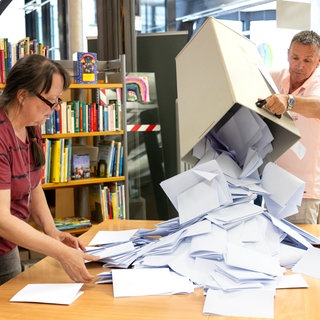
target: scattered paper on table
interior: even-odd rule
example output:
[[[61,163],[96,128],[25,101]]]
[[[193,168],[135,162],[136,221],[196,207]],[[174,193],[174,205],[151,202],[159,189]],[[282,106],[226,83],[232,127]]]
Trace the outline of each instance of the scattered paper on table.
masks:
[[[112,270],[113,287],[114,297],[142,296],[147,295],[166,295],[180,293],[193,293],[194,287],[191,281],[187,278],[170,271],[169,268],[142,268],[140,269],[116,269]]]
[[[307,283],[301,274],[291,274],[289,275],[284,275],[283,277],[279,277],[277,284],[277,289],[299,288],[305,288],[309,287]]]
[[[297,273],[301,273],[312,277],[319,278],[320,278],[320,267],[319,269],[320,261],[320,249],[312,247],[309,247],[305,254],[297,263],[291,270]]]
[[[79,291],[83,284],[83,283],[62,283],[57,284],[28,284],[9,300],[12,302],[33,302],[37,303],[58,304],[69,305],[77,299],[83,292]]]
[[[269,289],[255,289],[237,290],[230,292],[225,292],[221,290],[213,290],[209,289],[207,293],[203,311],[204,314],[221,315],[225,316],[244,317],[265,318],[269,318],[273,319],[274,315],[274,291]]]

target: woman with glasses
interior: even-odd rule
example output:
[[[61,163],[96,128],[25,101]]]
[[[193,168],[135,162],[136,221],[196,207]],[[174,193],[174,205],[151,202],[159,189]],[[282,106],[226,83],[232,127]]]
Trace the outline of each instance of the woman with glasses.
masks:
[[[33,54],[25,57],[17,61],[8,74],[5,87],[0,97],[0,285],[22,271],[17,245],[52,257],[58,260],[71,279],[77,282],[91,282],[94,277],[90,274],[85,266],[84,260],[97,260],[97,257],[86,254],[82,251],[85,247],[77,238],[60,231],[56,228],[41,185],[41,169],[45,162],[45,157],[42,149],[40,127],[53,112],[55,108],[60,108],[60,97],[63,91],[67,89],[70,83],[69,75],[59,64],[40,55]],[[31,217],[41,231],[34,228],[27,223]]]

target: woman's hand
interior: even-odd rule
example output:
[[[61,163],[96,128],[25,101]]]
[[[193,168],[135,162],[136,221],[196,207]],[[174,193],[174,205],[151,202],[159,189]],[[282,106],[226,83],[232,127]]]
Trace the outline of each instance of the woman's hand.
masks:
[[[55,238],[63,243],[68,246],[73,248],[78,249],[85,250],[85,245],[81,242],[79,238],[73,236],[69,233],[67,232],[63,232],[57,229],[56,233]]]
[[[81,283],[84,282],[90,282],[96,277],[93,275],[91,275],[85,265],[85,260],[95,261],[99,260],[99,257],[84,253],[84,252],[78,249],[66,247],[64,251],[58,259],[58,260],[65,271],[73,281]]]
[[[81,242],[79,238],[72,236],[70,233],[61,231],[56,229],[55,233],[53,237],[61,242],[67,246],[62,254],[57,258],[61,265],[65,271],[73,281],[78,282],[88,282],[92,281],[95,277],[90,274],[85,265],[85,260],[94,261],[98,261],[99,257],[92,255],[84,253],[85,245]]]

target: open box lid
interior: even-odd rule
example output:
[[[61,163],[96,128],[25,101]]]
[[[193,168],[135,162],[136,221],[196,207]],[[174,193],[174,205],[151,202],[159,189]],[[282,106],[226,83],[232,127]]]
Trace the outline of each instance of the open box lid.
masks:
[[[254,43],[223,24],[214,18],[208,18],[198,31],[179,53],[176,57],[177,87],[178,99],[177,116],[179,144],[179,149],[181,160],[194,165],[198,160],[192,154],[192,148],[203,139],[210,130],[222,125],[241,107],[246,107],[260,115],[268,126],[274,138],[273,144],[273,151],[264,159],[265,163],[275,160],[296,142],[300,139],[300,135],[290,116],[286,113],[279,118],[262,108],[258,108],[254,103],[260,98],[265,98],[274,92],[274,84],[266,72],[261,58]]]

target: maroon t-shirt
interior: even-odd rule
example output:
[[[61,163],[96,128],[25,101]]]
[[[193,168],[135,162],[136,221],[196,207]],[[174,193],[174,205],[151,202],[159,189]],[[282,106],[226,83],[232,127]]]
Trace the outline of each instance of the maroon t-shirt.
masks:
[[[28,200],[30,192],[38,185],[41,179],[41,169],[34,170],[34,161],[29,141],[26,144],[16,137],[10,121],[2,110],[0,110],[0,189],[11,189],[11,214],[27,222],[30,215],[28,206],[29,200]],[[0,257],[10,251],[17,245],[0,237]],[[40,128],[37,128],[37,142],[42,145]]]

